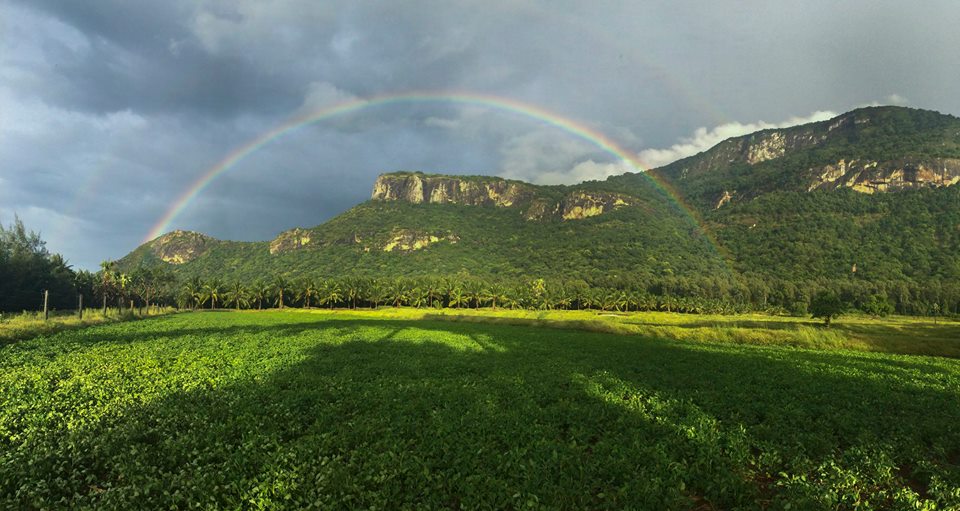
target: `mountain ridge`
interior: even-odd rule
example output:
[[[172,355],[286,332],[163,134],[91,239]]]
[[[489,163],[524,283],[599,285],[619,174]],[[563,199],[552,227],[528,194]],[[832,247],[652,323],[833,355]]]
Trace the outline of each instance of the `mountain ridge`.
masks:
[[[119,261],[122,268],[163,264],[186,276],[223,270],[248,280],[264,273],[327,276],[349,271],[370,275],[407,275],[457,271],[505,277],[556,272],[596,281],[627,271],[640,276],[686,275],[692,278],[729,273],[818,278],[839,276],[858,263],[863,279],[921,279],[960,275],[960,259],[948,254],[960,246],[960,203],[953,200],[960,181],[960,119],[934,112],[898,107],[870,107],[845,113],[832,119],[788,128],[768,129],[723,141],[708,150],[657,169],[568,185],[539,185],[491,176],[462,176],[403,171],[380,174],[372,187],[371,199],[315,227],[287,229],[272,240],[260,242],[225,242],[197,233],[173,232],[142,245]],[[927,274],[887,260],[905,244],[929,263],[919,265]],[[665,193],[651,177],[662,181],[693,209],[694,223],[688,210]],[[925,220],[913,226],[906,220],[935,218],[939,214],[945,222]]]

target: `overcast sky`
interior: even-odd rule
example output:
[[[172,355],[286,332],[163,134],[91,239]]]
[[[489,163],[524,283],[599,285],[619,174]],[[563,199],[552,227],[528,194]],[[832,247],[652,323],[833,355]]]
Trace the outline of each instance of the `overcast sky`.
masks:
[[[492,95],[534,105],[603,134],[655,166],[702,150],[723,139],[760,128],[822,118],[866,104],[900,104],[960,114],[960,4],[950,1],[662,2],[547,1],[403,2],[239,0],[207,1],[0,0],[0,223],[9,224],[15,213],[77,268],[95,269],[101,260],[118,258],[135,248],[192,182],[231,152],[292,117],[342,102],[407,91],[450,90]],[[378,105],[304,127],[261,147],[211,183],[172,223],[172,227],[204,232],[222,239],[266,240],[291,227],[316,225],[368,198],[376,174],[396,170],[499,175],[541,183],[572,183],[625,171],[625,166],[592,144],[565,131],[523,115],[456,102]]]

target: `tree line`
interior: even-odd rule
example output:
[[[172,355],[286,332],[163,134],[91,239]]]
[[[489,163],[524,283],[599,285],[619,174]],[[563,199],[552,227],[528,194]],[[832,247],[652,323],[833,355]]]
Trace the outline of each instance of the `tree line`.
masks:
[[[858,279],[854,274],[844,279],[782,280],[763,275],[706,275],[698,277],[676,276],[623,275],[592,280],[537,277],[501,279],[474,276],[465,271],[448,276],[398,277],[347,276],[336,278],[302,278],[278,275],[247,281],[214,276],[178,279],[170,270],[160,267],[142,266],[126,272],[113,262],[103,262],[98,272],[73,271],[60,254],[50,254],[38,234],[26,230],[18,217],[10,227],[0,226],[0,311],[39,310],[44,290],[50,291],[51,309],[75,309],[78,295],[84,295],[87,307],[118,309],[170,306],[186,309],[211,308],[260,309],[278,307],[376,308],[384,306],[459,308],[507,308],[618,311],[658,311],[700,314],[731,314],[749,312],[808,315],[817,295],[826,294],[836,298],[846,311],[852,309],[879,316],[894,313],[909,315],[960,315],[960,282],[934,281],[919,283],[909,280],[871,281]]]
[[[490,308],[551,310],[590,310],[615,312],[658,311],[697,314],[730,314],[758,312],[804,316],[817,312],[815,306],[827,297],[842,310],[855,310],[877,316],[895,313],[914,315],[954,315],[960,313],[960,285],[919,285],[902,282],[879,283],[827,280],[804,282],[771,282],[766,278],[712,278],[696,279],[669,277],[641,282],[623,278],[617,285],[598,286],[579,280],[532,278],[497,281],[475,277],[463,272],[449,277],[381,278],[355,276],[321,279],[299,279],[281,276],[247,282],[216,277],[207,278],[193,277],[181,282],[156,269],[137,269],[129,275],[111,270],[108,263],[94,276],[94,291],[103,303],[119,302],[134,307],[165,305],[185,309],[345,308],[350,309],[374,309],[385,306],[401,307],[466,309]]]

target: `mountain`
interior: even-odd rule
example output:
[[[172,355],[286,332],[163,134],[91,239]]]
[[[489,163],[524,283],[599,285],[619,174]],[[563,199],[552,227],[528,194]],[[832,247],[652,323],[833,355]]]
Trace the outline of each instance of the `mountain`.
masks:
[[[508,278],[559,273],[589,280],[615,279],[624,274],[727,272],[725,262],[693,220],[648,182],[630,187],[629,193],[614,190],[603,181],[571,186],[542,186],[490,177],[430,175],[416,172],[398,172],[381,175],[374,184],[371,199],[317,227],[288,229],[269,242],[244,243],[217,240],[198,233],[175,230],[140,247],[119,261],[121,268],[163,264],[186,276],[228,273],[244,280],[270,275],[331,277],[345,273],[369,276],[451,275],[460,272],[486,277]]]
[[[245,280],[282,274],[292,277],[451,275],[461,273],[503,280],[524,277],[579,279],[600,286],[669,278],[695,280],[704,289],[710,279],[742,278],[776,282],[806,282],[818,279],[857,279],[870,282],[945,282],[960,279],[960,185],[960,130],[960,119],[934,112],[897,107],[875,107],[855,110],[827,121],[782,129],[772,129],[726,140],[707,151],[655,170],[569,186],[542,186],[494,177],[441,175],[406,172],[383,173],[374,183],[371,199],[318,226],[286,230],[271,241],[248,243],[217,240],[198,233],[175,231],[145,244],[118,262],[124,270],[143,265],[165,265],[181,276],[224,275]]]
[[[717,208],[731,201],[748,200],[772,191],[794,191],[799,192],[845,188],[868,194],[880,192],[943,187],[960,183],[960,119],[935,112],[899,107],[870,107],[852,111],[829,120],[783,129],[771,129],[725,140],[706,152],[680,160],[654,171],[671,182],[702,209]]]

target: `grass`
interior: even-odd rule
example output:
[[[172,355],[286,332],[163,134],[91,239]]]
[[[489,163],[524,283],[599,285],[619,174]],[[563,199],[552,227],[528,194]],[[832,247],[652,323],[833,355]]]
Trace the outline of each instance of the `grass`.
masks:
[[[174,309],[168,308],[151,308],[142,314],[126,311],[119,313],[114,309],[109,309],[106,315],[99,309],[85,309],[83,319],[79,318],[76,311],[50,312],[50,319],[45,319],[42,312],[23,312],[18,314],[0,313],[0,345],[42,335],[48,335],[61,331],[81,328],[106,322],[125,321],[163,314],[171,313]]]
[[[699,315],[658,312],[602,313],[595,311],[560,311],[441,309],[382,308],[377,311],[328,311],[321,309],[302,311],[317,314],[352,314],[356,317],[377,317],[408,320],[428,319],[445,321],[544,327],[641,336],[683,341],[796,347],[814,349],[839,349],[887,353],[938,356],[960,358],[960,321],[953,319],[938,319],[898,316],[879,318],[861,315],[844,316],[825,329],[821,322],[807,318],[758,314],[728,315]]]
[[[426,311],[387,310],[376,313],[212,312],[173,315],[69,331],[0,346],[0,508],[155,509],[160,508],[475,509],[957,509],[960,498],[960,362],[946,358],[906,356],[837,349],[829,351],[609,334],[579,330],[465,322],[474,312],[451,318],[410,320]],[[581,321],[577,316],[503,313],[495,321]],[[647,316],[602,319],[626,328],[647,328]],[[698,329],[683,318],[674,318],[676,333]],[[803,323],[783,319],[783,331],[805,332]]]

